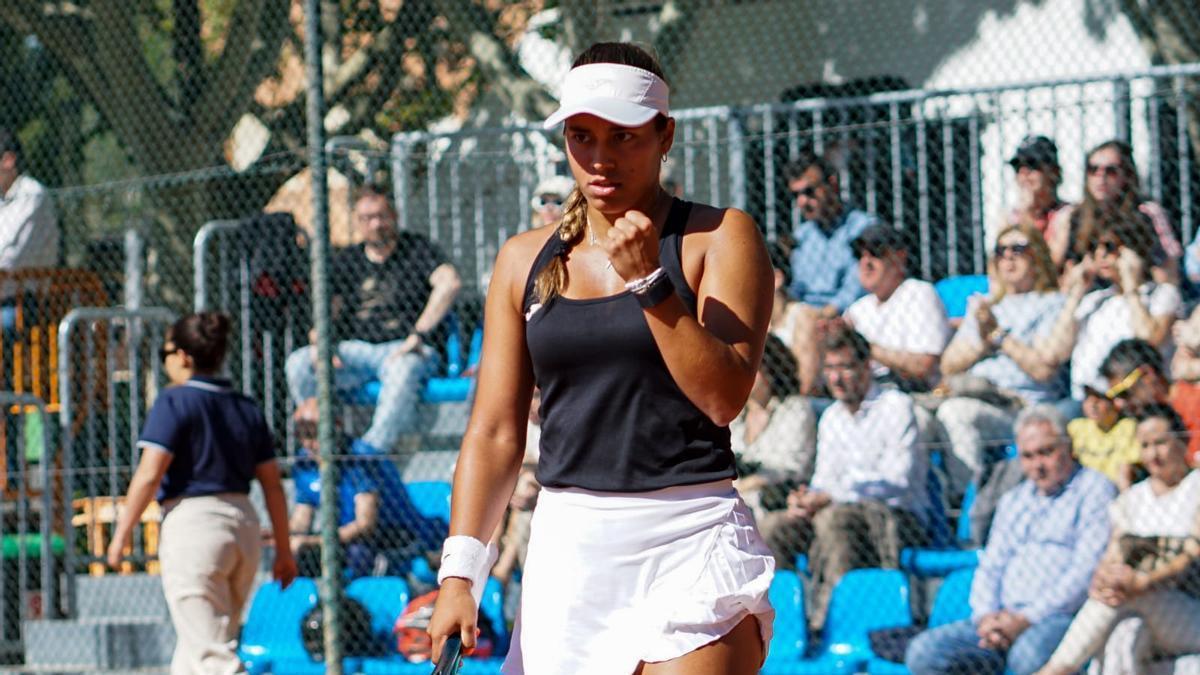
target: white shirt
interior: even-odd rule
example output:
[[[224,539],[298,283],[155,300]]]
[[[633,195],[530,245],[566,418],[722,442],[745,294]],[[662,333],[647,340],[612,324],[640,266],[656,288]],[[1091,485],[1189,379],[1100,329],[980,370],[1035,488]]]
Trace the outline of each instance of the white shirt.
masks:
[[[1151,488],[1149,479],[1135,484],[1117,498],[1111,509],[1112,520],[1115,529],[1123,533],[1141,536],[1159,536],[1185,538],[1199,536],[1200,516],[1200,471],[1192,470],[1175,488],[1162,495],[1156,495]]]
[[[925,281],[909,278],[900,284],[886,302],[882,302],[872,293],[858,299],[846,310],[845,316],[869,343],[888,349],[919,354],[940,355],[948,342],[950,331],[945,309],[933,285]],[[889,369],[875,362],[873,369],[877,378],[887,376]]]
[[[926,523],[929,515],[929,502],[927,490],[928,459],[918,444],[918,432],[913,399],[901,391],[873,386],[856,412],[852,413],[840,400],[825,411],[818,425],[816,466],[811,485],[813,489],[830,494],[835,503],[849,503],[873,499],[894,508],[904,508]]]
[[[6,194],[0,196],[0,270],[11,270],[36,267],[54,267],[58,261],[59,229],[52,205],[44,187],[34,179],[23,174],[18,176]]]
[[[1108,384],[1099,372],[1099,367],[1110,351],[1118,342],[1135,337],[1132,310],[1127,299],[1113,286],[1108,288],[1093,291],[1084,296],[1075,313],[1078,329],[1070,363],[1072,396],[1076,400],[1083,400],[1083,385],[1089,384],[1100,391],[1106,391]],[[1179,289],[1173,285],[1148,282],[1139,287],[1138,293],[1153,318],[1176,315],[1182,303]],[[1159,349],[1165,353],[1170,349],[1170,336]]]

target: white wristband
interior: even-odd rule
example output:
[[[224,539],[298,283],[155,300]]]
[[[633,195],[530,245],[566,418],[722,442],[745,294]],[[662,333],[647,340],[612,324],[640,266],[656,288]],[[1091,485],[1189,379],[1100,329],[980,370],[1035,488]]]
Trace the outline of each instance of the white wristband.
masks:
[[[438,575],[439,586],[446,578],[456,577],[468,580],[471,586],[471,591],[477,605],[479,604],[491,569],[498,557],[498,547],[490,543],[485,546],[480,540],[469,536],[456,535],[447,538],[444,543]]]
[[[634,293],[639,294],[644,292],[660,277],[664,276],[666,272],[661,266],[645,276],[625,283],[625,289]]]

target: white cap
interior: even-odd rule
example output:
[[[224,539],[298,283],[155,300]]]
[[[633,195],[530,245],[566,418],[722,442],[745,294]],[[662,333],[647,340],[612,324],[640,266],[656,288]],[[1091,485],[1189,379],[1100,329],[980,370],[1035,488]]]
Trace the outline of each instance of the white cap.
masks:
[[[575,187],[575,180],[564,176],[554,175],[543,179],[538,183],[533,193],[535,198],[539,197],[546,194],[556,195],[565,199]]]
[[[592,114],[618,125],[631,127],[643,125],[659,114],[668,115],[668,87],[663,80],[649,71],[631,66],[607,63],[597,63],[575,67],[568,72],[563,82],[559,109],[545,120],[544,128],[551,129],[575,114]]]

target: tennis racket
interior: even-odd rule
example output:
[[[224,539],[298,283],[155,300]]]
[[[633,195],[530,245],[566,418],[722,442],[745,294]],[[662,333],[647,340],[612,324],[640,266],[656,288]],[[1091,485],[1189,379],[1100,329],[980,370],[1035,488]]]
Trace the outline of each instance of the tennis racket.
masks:
[[[458,675],[462,666],[462,647],[461,636],[454,635],[447,638],[442,650],[437,666],[433,671],[433,675]]]

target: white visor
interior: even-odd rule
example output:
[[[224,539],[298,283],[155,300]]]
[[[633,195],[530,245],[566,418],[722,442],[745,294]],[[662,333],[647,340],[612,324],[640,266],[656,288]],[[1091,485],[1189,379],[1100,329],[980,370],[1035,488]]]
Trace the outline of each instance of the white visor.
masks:
[[[563,82],[559,109],[545,120],[543,127],[550,130],[576,114],[591,114],[618,125],[632,127],[643,125],[659,114],[668,115],[668,87],[664,81],[649,71],[631,66],[606,63],[598,63],[575,67],[568,72]]]

